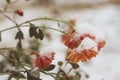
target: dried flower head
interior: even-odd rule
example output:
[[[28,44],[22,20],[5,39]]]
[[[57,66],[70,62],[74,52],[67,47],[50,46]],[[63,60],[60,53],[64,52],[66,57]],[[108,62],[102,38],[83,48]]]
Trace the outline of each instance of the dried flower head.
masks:
[[[43,69],[47,67],[51,64],[52,60],[54,60],[54,57],[55,53],[53,52],[47,53],[46,55],[42,55],[38,53],[34,52],[36,53],[33,52],[32,54],[36,55],[36,57],[33,62],[33,65],[34,63],[35,67],[42,68]]]

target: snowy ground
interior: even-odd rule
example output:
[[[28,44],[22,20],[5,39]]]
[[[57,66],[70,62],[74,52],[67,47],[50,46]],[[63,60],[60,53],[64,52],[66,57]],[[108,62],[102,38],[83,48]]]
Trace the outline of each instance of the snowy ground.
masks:
[[[120,43],[119,39],[120,41],[119,33],[120,35],[119,29],[120,31],[120,6],[111,5],[107,4],[109,5],[100,6],[96,8],[84,9],[77,10],[73,10],[67,11],[63,13],[59,16],[59,18],[67,20],[70,19],[76,19],[77,23],[76,25],[79,26],[84,23],[89,23],[93,25],[98,28],[105,33],[106,37],[107,43],[104,49],[102,49],[98,56],[90,61],[91,62],[83,63],[80,62],[80,66],[82,70],[86,71],[90,76],[91,77],[87,80],[120,80],[120,69],[119,71],[120,65]],[[32,8],[28,10],[25,10],[25,17],[19,19],[18,21],[28,20],[33,18],[38,17],[51,16],[48,11],[41,8],[39,10],[35,8]],[[11,40],[12,34],[6,33],[4,33],[5,37],[2,39],[4,40],[0,45],[8,46],[9,45],[15,46],[12,42],[11,44],[12,38]],[[57,52],[60,53],[60,50],[64,49],[62,47],[61,49],[61,44],[57,43],[58,39],[56,39],[51,44],[54,48],[54,49],[59,51]],[[4,21],[1,26],[0,24],[0,29],[3,29],[3,26],[7,26],[12,25],[14,24],[8,23],[9,24],[4,24]],[[59,60],[63,58],[59,58],[60,54],[59,54],[55,58]],[[7,80],[1,76],[0,79],[1,80]],[[7,43],[5,42],[10,42],[9,44],[5,44]],[[40,14],[35,14],[33,13],[38,13]],[[8,41],[8,37],[10,40]]]

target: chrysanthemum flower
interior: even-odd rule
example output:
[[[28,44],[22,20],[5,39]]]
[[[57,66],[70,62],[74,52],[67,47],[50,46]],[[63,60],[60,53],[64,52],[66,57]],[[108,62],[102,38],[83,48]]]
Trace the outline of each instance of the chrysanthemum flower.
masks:
[[[86,24],[80,27],[75,28],[75,31],[73,36],[68,40],[67,39],[65,45],[69,48],[71,49],[67,56],[67,60],[72,62],[76,63],[80,61],[85,62],[88,60],[89,60],[97,55],[99,51],[100,51],[102,47],[104,47],[106,42],[102,33],[96,30],[92,27],[91,26],[91,25]],[[77,44],[72,42],[76,41],[77,43]],[[76,45],[78,46],[73,46]]]
[[[37,56],[36,57],[33,62],[33,63],[35,66],[36,67],[44,69],[49,66],[54,58],[55,53],[53,52],[49,53],[45,55],[42,55],[36,52],[31,53]]]
[[[80,61],[85,62],[90,59],[96,56],[98,52],[97,44],[92,40],[89,38],[85,38],[81,43],[76,49],[70,51],[67,57],[67,61],[68,60],[72,62],[75,62],[76,63]]]
[[[62,37],[62,41],[66,43],[63,43],[70,48],[72,49],[77,47],[78,45],[76,41],[74,40],[76,39],[71,39],[71,36],[75,35],[74,34],[74,28],[72,26],[68,26],[68,30],[66,30],[66,34],[63,34]],[[69,21],[71,24],[75,25],[75,22],[77,22],[73,19]]]
[[[78,39],[74,37],[74,33],[75,34],[74,32],[72,35],[71,33],[71,37],[70,35],[66,40],[64,44],[69,48],[72,49],[77,48],[79,44],[78,41]]]

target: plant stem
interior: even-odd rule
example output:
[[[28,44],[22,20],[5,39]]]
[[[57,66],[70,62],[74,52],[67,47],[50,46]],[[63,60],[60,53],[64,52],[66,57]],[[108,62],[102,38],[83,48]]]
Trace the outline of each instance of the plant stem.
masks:
[[[2,15],[11,21],[15,24],[17,25],[17,23],[8,16],[4,14]]]
[[[11,61],[16,63],[17,64],[19,63],[17,62],[16,61],[12,59],[0,52],[0,54]]]
[[[70,73],[73,68],[70,68],[68,72],[67,71],[67,75]]]
[[[38,18],[27,21],[24,22],[20,24],[20,25],[31,22],[41,20],[49,20],[59,22],[66,24],[73,27],[73,26],[75,26],[70,23],[66,21],[54,19],[55,18],[49,18],[45,17],[43,18]]]
[[[72,36],[68,34],[61,30],[54,28],[43,26],[45,27],[37,27],[40,28],[45,28],[57,31],[65,34],[71,37],[72,37]],[[16,26],[11,27],[6,29],[1,30],[0,32],[2,32],[16,28]],[[29,25],[22,25],[24,26],[19,26],[22,27],[29,27]]]
[[[54,28],[43,26],[45,27],[39,27],[41,28],[45,28],[57,31],[65,34],[68,34],[63,31],[55,28]]]
[[[47,17],[42,18],[38,18],[27,21],[24,22],[20,24],[18,24],[13,20],[9,17],[5,15],[4,16],[6,17],[14,23],[17,25],[6,29],[0,30],[0,32],[2,32],[16,28],[18,28],[19,32],[20,31],[20,27],[25,27],[25,25],[23,25],[34,21],[43,20],[50,20],[63,23],[73,27],[74,26],[70,23],[66,21],[54,19],[52,18],[45,18]],[[61,30],[49,27],[43,26],[45,27],[41,27],[41,28],[45,28],[50,29],[61,32],[62,33],[66,34],[71,37],[74,38],[72,36],[68,34]],[[26,26],[29,27],[29,26],[30,25]],[[21,41],[21,40],[20,39],[20,41]]]
[[[14,26],[12,27],[1,30],[0,31],[1,32],[3,32],[9,30],[16,28],[16,26]]]

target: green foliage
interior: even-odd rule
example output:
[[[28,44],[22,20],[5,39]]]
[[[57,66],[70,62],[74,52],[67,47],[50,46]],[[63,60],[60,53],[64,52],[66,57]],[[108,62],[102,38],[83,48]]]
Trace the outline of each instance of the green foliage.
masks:
[[[21,40],[19,40],[16,46],[17,49],[22,49],[22,45]]]
[[[14,50],[9,50],[9,56],[11,60],[13,60],[13,61],[11,61],[13,64],[19,63],[20,61],[19,55],[17,51]],[[15,62],[12,62],[15,61]],[[17,62],[15,63],[15,62]]]
[[[63,63],[62,61],[59,61],[58,64],[60,67],[64,64]]]
[[[30,26],[29,31],[30,37],[35,37],[37,39],[43,40],[44,36],[44,35],[41,29],[35,26],[34,24],[30,23]]]
[[[87,78],[91,77],[86,73],[85,76]]]
[[[40,79],[37,77],[36,77],[30,73],[28,71],[27,74],[27,80],[42,80]]]
[[[22,49],[22,45],[21,40],[24,39],[24,36],[22,31],[20,29],[16,34],[15,39],[18,39],[19,40],[16,47],[18,48],[16,49]]]
[[[10,3],[12,1],[10,0],[6,0],[7,3]]]
[[[19,79],[26,79],[26,77],[22,74],[18,72],[12,71],[10,77],[9,75],[8,80],[12,80],[12,78],[14,78],[18,80]]]
[[[35,51],[39,51],[40,46],[41,48],[41,43],[37,40],[35,39],[33,39],[29,41],[30,45],[29,47],[30,49]]]
[[[35,78],[39,78],[40,76],[40,72],[37,70],[33,70],[29,72],[31,76]]]
[[[0,63],[0,73],[3,73],[4,72],[5,64],[3,61],[1,62]]]
[[[78,69],[79,67],[80,66],[76,63],[70,63],[73,69]]]
[[[78,72],[76,72],[75,77],[74,75],[72,80],[80,80],[81,78],[81,74]]]
[[[39,33],[39,39],[42,40],[43,40],[44,36],[42,31],[39,27],[38,35]]]
[[[56,65],[52,64],[50,65],[43,70],[48,71],[50,71],[54,69],[56,67],[54,66]]]
[[[16,34],[15,39],[24,39],[24,36],[22,31],[20,29]]]
[[[38,33],[36,33],[37,27],[35,27],[35,25],[30,23],[30,26],[29,31],[30,37],[34,37],[32,36],[36,37],[34,36]]]

